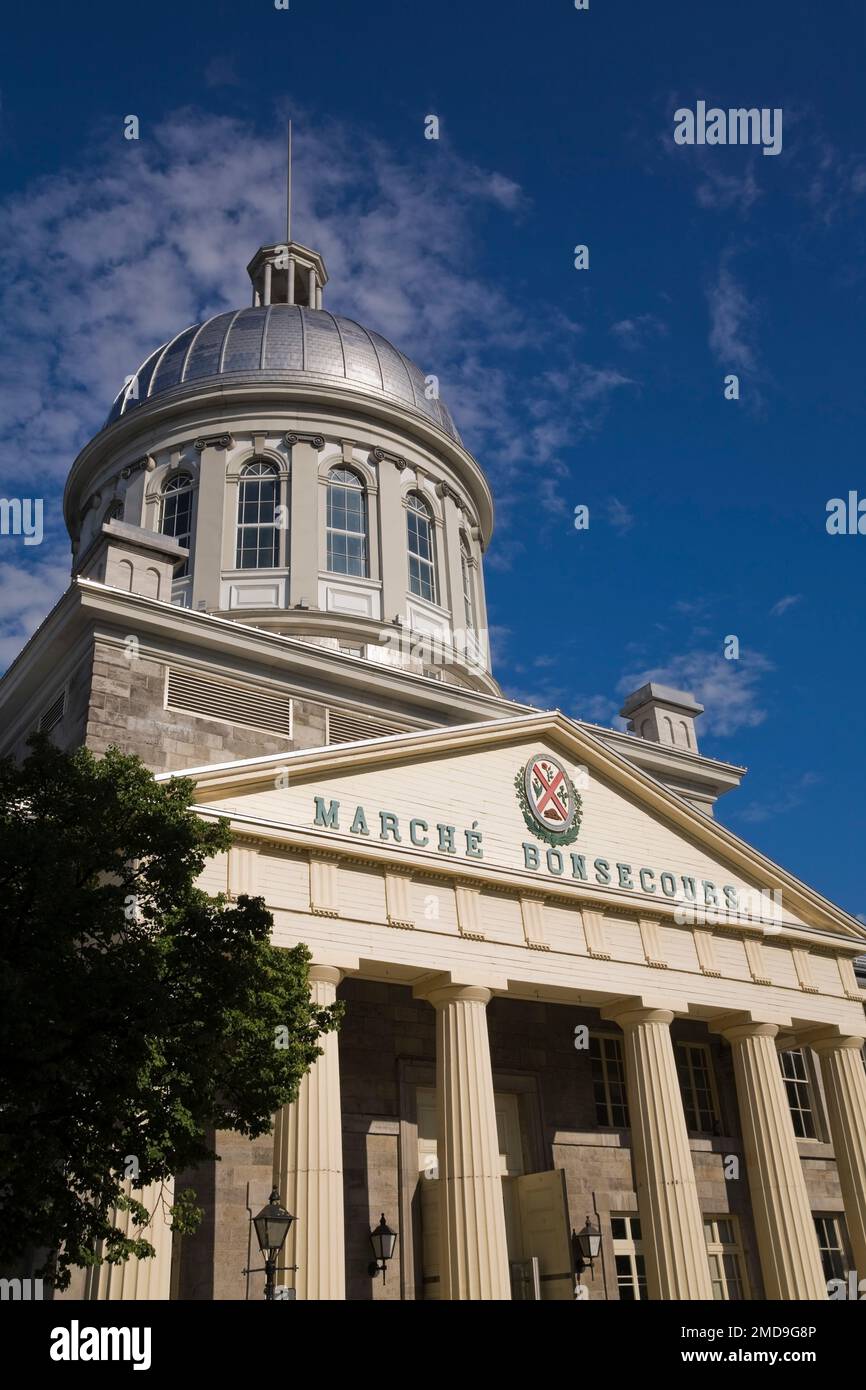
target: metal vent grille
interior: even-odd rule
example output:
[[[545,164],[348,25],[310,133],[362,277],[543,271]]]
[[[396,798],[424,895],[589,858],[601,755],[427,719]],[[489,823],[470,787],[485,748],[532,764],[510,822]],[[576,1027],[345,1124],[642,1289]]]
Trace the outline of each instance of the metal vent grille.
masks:
[[[38,722],[38,733],[48,733],[59,724],[63,717],[65,712],[66,691],[64,689],[43,713]]]
[[[212,679],[190,671],[169,668],[166,698],[166,707],[278,734],[288,737],[292,735],[292,698],[250,684],[220,679]]]
[[[353,742],[407,731],[394,725],[371,719],[364,716],[343,713],[328,709],[327,714],[327,744],[335,744]]]

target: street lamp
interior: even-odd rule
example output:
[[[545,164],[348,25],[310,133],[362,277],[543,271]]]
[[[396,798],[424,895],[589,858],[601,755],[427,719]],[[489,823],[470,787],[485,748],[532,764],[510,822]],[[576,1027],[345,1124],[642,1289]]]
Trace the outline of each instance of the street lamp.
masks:
[[[397,1240],[399,1234],[389,1229],[383,1212],[379,1224],[370,1234],[370,1240],[375,1259],[368,1267],[368,1272],[373,1278],[381,1271],[385,1283],[387,1263],[393,1256]]]
[[[261,1252],[265,1259],[264,1271],[266,1275],[265,1298],[270,1301],[275,1297],[275,1274],[279,1271],[276,1262],[283,1248],[290,1227],[295,1218],[283,1207],[278,1189],[274,1188],[267,1204],[253,1220],[253,1224]],[[243,1270],[245,1274],[256,1272],[252,1270]]]
[[[592,1272],[594,1259],[599,1256],[601,1245],[601,1231],[592,1225],[588,1215],[585,1225],[580,1231],[572,1234],[576,1237],[579,1254],[577,1264],[577,1281],[579,1286],[581,1272],[588,1266]]]

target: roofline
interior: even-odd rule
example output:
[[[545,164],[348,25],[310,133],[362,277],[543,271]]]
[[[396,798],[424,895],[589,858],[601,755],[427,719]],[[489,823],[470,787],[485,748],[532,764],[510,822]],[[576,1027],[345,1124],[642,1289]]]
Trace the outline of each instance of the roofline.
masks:
[[[485,690],[460,686],[310,643],[303,640],[197,610],[181,608],[170,603],[116,589],[94,580],[76,576],[0,678],[0,707],[28,665],[28,660],[53,629],[67,627],[69,615],[78,607],[81,613],[96,606],[111,620],[116,612],[152,615],[155,620],[169,620],[180,630],[190,628],[193,633],[209,633],[215,638],[242,639],[253,652],[273,651],[298,657],[304,666],[315,666],[319,672],[339,678],[362,669],[373,676],[385,695],[397,680],[401,697],[423,698],[426,704],[454,710],[454,700],[479,710],[503,710],[502,720],[515,719],[505,711],[534,716],[546,713],[535,707]],[[671,748],[556,711],[565,719],[601,739],[628,740],[628,746],[642,749],[650,757],[657,754],[687,771],[695,764],[717,774],[729,784],[738,780],[743,769],[690,751]],[[474,724],[489,722],[482,715]],[[443,725],[453,729],[464,725]]]

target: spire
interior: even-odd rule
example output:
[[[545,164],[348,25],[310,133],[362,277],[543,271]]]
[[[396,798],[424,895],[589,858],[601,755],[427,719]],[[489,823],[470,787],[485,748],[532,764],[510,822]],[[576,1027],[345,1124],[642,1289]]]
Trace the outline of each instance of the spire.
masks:
[[[247,268],[253,287],[253,306],[264,306],[278,303],[293,304],[316,309],[322,308],[323,290],[328,278],[327,272],[323,259],[319,253],[293,240],[291,235],[292,211],[292,124],[289,120],[287,137],[286,234],[286,242],[260,247]]]

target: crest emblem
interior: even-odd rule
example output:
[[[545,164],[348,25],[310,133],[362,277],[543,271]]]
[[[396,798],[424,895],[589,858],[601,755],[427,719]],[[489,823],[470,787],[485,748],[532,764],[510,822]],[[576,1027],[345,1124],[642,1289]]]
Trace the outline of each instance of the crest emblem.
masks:
[[[531,758],[516,776],[515,785],[525,822],[532,833],[554,846],[568,844],[577,838],[581,821],[581,799],[561,763],[546,753],[538,753]]]

